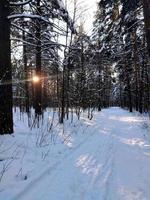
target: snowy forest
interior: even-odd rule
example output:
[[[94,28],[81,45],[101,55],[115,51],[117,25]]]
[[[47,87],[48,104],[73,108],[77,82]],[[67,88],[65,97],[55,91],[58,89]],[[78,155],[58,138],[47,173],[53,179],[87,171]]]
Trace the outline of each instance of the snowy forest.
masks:
[[[92,28],[87,32],[88,20],[86,13],[90,9],[83,4],[89,0],[0,0],[0,200],[80,200],[150,200],[150,182],[148,178],[150,174],[150,123],[149,119],[150,115],[150,0],[96,0]],[[84,177],[76,170],[83,167]],[[53,178],[49,178],[52,170],[55,174]],[[73,160],[76,160],[76,169],[74,165]],[[59,169],[64,170],[64,178],[62,173]],[[117,177],[122,177],[119,183]],[[88,152],[81,154],[83,150]],[[93,155],[88,157],[89,152]],[[86,182],[90,182],[89,187]],[[53,186],[50,185],[54,180]]]

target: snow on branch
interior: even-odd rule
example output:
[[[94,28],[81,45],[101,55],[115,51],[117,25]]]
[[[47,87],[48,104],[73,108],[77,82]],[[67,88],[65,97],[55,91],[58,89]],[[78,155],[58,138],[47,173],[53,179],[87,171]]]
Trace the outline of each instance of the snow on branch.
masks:
[[[27,4],[33,1],[31,0],[27,0],[23,2],[16,2],[18,3],[12,2],[10,2],[10,6],[22,6]]]
[[[33,14],[15,14],[8,16],[8,19],[22,18],[26,18],[37,19],[41,20],[47,23],[50,23],[50,21],[49,21],[45,18],[39,15]]]
[[[60,11],[60,14],[62,18],[68,25],[71,31],[72,31],[75,35],[76,31],[74,27],[73,22],[71,18],[68,13],[68,12],[65,7],[65,6],[62,0],[56,0],[54,1],[53,2],[53,6]]]

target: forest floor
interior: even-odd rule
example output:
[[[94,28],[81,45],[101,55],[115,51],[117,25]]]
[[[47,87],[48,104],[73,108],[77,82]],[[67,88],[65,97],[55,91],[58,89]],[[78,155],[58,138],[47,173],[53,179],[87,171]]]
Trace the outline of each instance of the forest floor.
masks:
[[[108,109],[104,109],[100,112],[95,112],[94,116],[92,120],[87,119],[87,113],[83,113],[79,122],[75,117],[73,123],[66,121],[63,125],[59,125],[56,119],[58,114],[49,112],[45,114],[43,123],[40,129],[35,128],[31,130],[27,127],[27,119],[25,115],[19,115],[18,110],[15,114],[15,134],[11,136],[0,136],[0,173],[1,178],[0,187],[0,200],[91,200],[150,200],[150,133],[149,118],[140,116],[135,113],[130,113],[120,108],[114,107]],[[53,122],[53,127],[48,125]]]

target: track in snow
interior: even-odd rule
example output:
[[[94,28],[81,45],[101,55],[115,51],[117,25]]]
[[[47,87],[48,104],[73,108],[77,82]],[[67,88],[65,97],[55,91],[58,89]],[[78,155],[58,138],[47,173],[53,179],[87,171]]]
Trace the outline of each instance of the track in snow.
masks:
[[[54,165],[41,172],[37,178],[30,183],[25,190],[21,191],[13,200],[150,200],[150,193],[149,189],[150,185],[150,144],[145,140],[144,131],[141,126],[142,119],[119,108],[104,109],[103,111],[95,116],[96,122],[94,126],[90,127],[91,131],[91,135],[88,136],[84,142],[79,143],[70,153],[64,156],[64,159],[59,161]]]

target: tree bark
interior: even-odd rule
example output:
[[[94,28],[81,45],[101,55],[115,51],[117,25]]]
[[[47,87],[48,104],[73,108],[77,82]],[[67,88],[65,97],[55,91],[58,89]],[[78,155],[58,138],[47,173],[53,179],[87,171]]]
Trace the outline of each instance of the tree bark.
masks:
[[[13,116],[12,109],[13,105],[12,96],[12,76],[11,59],[10,40],[10,23],[8,19],[7,18],[10,12],[9,1],[3,0],[1,0],[0,3],[0,134],[9,134],[13,133]]]
[[[27,82],[28,78],[28,73],[27,58],[27,51],[26,44],[23,44],[23,62],[24,66],[25,78],[26,82],[25,80],[25,98],[26,96],[25,103],[25,109],[28,114],[29,112],[29,93],[28,80]],[[26,31],[22,31],[22,35],[23,43],[26,39],[26,37],[25,32]],[[23,22],[23,30],[25,29],[24,23],[24,19]],[[24,12],[23,5],[22,7],[22,13]]]
[[[144,16],[145,30],[147,42],[147,45],[149,57],[150,59],[150,0],[143,0],[143,10]]]
[[[134,71],[135,87],[135,106],[137,112],[139,109],[139,68],[137,52],[137,40],[136,29],[134,29],[132,33],[133,43],[133,59]]]
[[[36,76],[40,77],[39,78],[39,82],[35,83],[35,111],[36,115],[41,115],[42,113],[42,82],[41,77],[42,79],[41,74],[42,74],[41,71],[42,66],[41,65],[41,24],[39,23],[41,23],[37,18],[36,23],[36,36],[37,40],[36,53]],[[40,1],[42,0],[37,0],[37,14],[41,14]]]
[[[98,68],[98,74],[99,72],[98,79],[98,111],[101,111],[101,90],[100,92],[101,88],[101,82],[102,84],[101,75],[101,67],[99,63]]]

